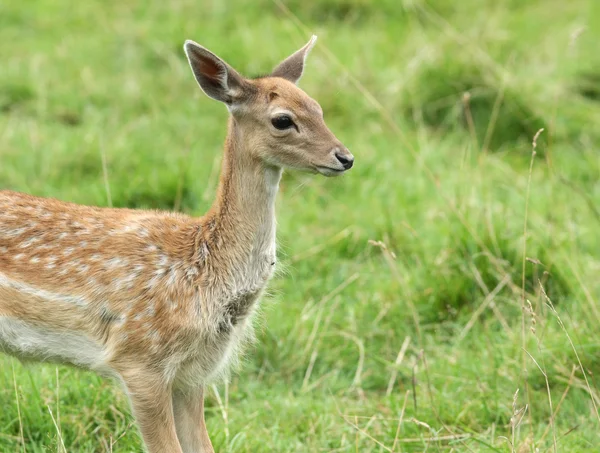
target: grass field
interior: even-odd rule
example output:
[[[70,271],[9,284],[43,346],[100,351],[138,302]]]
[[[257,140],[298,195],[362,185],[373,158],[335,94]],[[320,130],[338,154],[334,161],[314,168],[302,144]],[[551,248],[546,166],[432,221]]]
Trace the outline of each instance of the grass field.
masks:
[[[600,452],[600,51],[600,3],[591,1],[441,0],[189,1],[97,1],[33,0],[0,3],[0,187],[87,204],[174,209],[200,216],[209,206],[215,193],[227,111],[200,93],[185,60],[181,44],[189,37],[213,50],[247,76],[264,73],[316,33],[319,37],[300,86],[321,103],[329,126],[356,156],[356,167],[343,178],[331,179],[296,173],[285,174],[278,203],[280,273],[273,281],[258,323],[258,340],[228,385],[218,383],[208,397],[207,424],[218,452]],[[141,444],[125,398],[117,386],[90,373],[52,365],[24,365],[5,356],[0,357],[0,452],[136,452]]]

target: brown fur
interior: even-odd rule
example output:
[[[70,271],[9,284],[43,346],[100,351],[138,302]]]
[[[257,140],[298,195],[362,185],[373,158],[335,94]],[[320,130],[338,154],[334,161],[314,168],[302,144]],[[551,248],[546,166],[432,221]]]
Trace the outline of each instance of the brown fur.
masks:
[[[231,112],[217,197],[208,213],[200,219],[170,212],[90,207],[8,191],[0,191],[0,349],[21,358],[48,359],[94,369],[121,378],[128,393],[146,445],[150,452],[201,453],[213,452],[203,419],[203,388],[206,383],[223,372],[241,342],[249,335],[250,319],[260,295],[272,275],[275,263],[275,230],[274,203],[282,166],[332,174],[341,173],[338,153],[352,157],[325,125],[319,105],[291,82],[301,75],[304,59],[310,47],[305,46],[276,69],[278,76],[247,81],[213,54],[194,44],[186,44],[186,50],[199,85],[211,96],[228,104]],[[271,124],[271,117],[281,110],[294,117],[295,130],[279,131]],[[85,352],[77,356],[77,341],[87,344]],[[49,347],[38,338],[48,335]],[[65,345],[51,342],[63,337]]]

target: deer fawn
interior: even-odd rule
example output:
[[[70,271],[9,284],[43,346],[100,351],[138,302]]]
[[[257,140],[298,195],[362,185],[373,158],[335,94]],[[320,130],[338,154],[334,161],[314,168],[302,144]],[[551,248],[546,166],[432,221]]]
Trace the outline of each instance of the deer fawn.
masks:
[[[186,41],[184,49],[198,84],[209,97],[225,103],[230,113],[217,198],[207,214],[199,219],[176,213],[89,207],[7,191],[0,191],[0,349],[19,358],[66,363],[114,376],[123,383],[149,453],[205,453],[214,451],[206,430],[203,411],[203,389],[207,383],[222,375],[251,329],[251,318],[261,293],[273,273],[275,262],[275,197],[284,167],[337,176],[352,167],[353,157],[325,125],[320,105],[295,85],[302,75],[306,57],[316,40],[316,36],[276,67],[269,76],[248,80],[214,54],[192,41]]]

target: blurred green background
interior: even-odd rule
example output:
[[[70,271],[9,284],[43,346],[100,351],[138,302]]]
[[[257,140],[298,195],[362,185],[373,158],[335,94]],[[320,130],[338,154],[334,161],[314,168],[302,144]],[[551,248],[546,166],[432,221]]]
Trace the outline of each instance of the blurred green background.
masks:
[[[211,49],[248,77],[266,72],[316,33],[319,37],[300,86],[321,103],[328,125],[356,156],[356,167],[343,178],[333,179],[287,172],[278,201],[280,273],[273,281],[258,323],[258,340],[229,384],[217,384],[208,396],[207,423],[217,452],[469,452],[600,451],[600,358],[600,182],[600,1],[437,0],[129,1],[8,0],[0,3],[0,187],[87,204],[172,209],[201,216],[215,195],[227,110],[199,92],[181,49],[184,39],[193,39]],[[135,452],[141,446],[125,397],[115,385],[92,374],[52,365],[24,365],[0,356],[0,452]],[[531,141],[540,128],[535,157]]]

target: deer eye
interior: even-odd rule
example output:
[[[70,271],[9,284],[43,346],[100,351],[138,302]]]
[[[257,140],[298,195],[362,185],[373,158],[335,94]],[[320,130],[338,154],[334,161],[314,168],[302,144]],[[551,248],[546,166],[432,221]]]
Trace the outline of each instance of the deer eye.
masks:
[[[284,130],[294,126],[294,123],[290,117],[290,116],[283,114],[284,115],[279,115],[271,119],[271,122],[274,127],[279,130]]]

